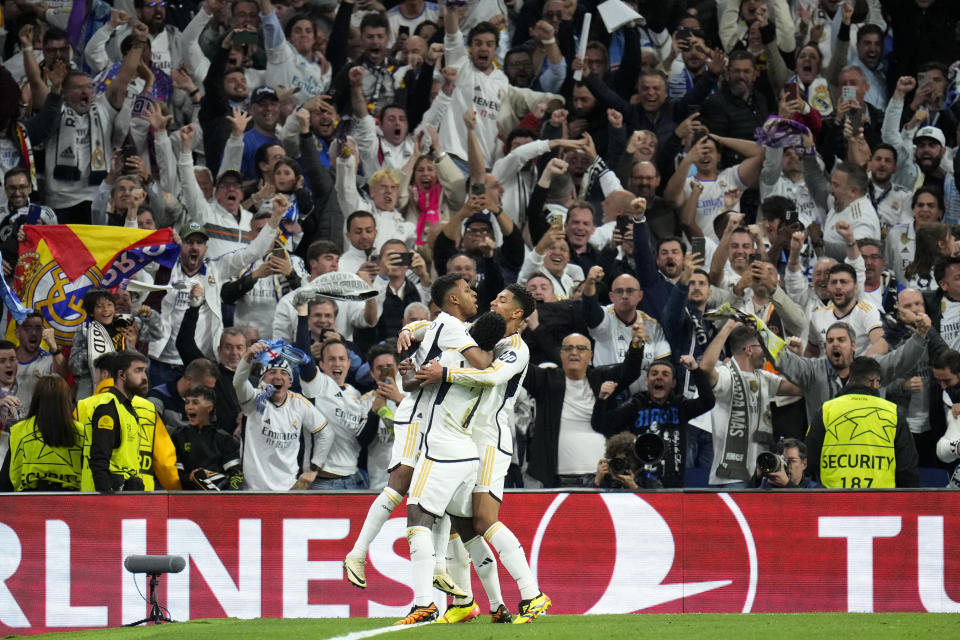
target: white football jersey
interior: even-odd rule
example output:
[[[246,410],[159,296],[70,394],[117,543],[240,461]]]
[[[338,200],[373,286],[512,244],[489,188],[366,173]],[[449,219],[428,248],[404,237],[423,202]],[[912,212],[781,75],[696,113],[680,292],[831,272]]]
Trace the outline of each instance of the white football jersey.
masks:
[[[282,491],[291,490],[299,476],[298,458],[301,432],[306,439],[314,439],[327,425],[327,420],[304,396],[289,391],[286,399],[279,407],[268,400],[262,414],[257,410],[255,397],[241,403],[241,408],[247,417],[242,446],[242,461],[245,489]],[[311,462],[322,467],[327,451],[314,446]]]
[[[447,368],[444,373],[446,381],[459,385],[476,385],[484,388],[487,392],[480,406],[474,425],[473,438],[479,450],[490,444],[505,454],[512,455],[513,449],[514,408],[516,397],[525,377],[530,357],[528,348],[518,334],[514,333],[500,340],[494,349],[494,360],[489,368],[482,370],[471,368]]]
[[[617,316],[611,303],[604,308],[604,319],[598,326],[589,330],[591,336],[595,341],[592,365],[599,366],[618,364],[624,361],[632,339],[632,330],[630,325],[624,324]],[[642,311],[638,311],[638,319],[644,325],[648,338],[645,344],[643,359],[644,368],[648,368],[652,360],[670,357],[671,348],[658,321]]]
[[[478,386],[465,386],[442,381],[436,386],[437,390],[425,421],[422,454],[428,460],[447,462],[478,459],[476,447],[472,438],[474,423],[478,416],[478,409],[485,395],[490,395],[491,389]],[[439,362],[445,368],[461,368],[469,364],[461,353],[454,350],[447,350],[442,353]]]
[[[323,471],[340,476],[349,476],[357,472],[357,462],[361,447],[357,438],[366,423],[367,411],[362,405],[360,393],[349,384],[341,388],[331,377],[318,370],[316,377],[308,382],[301,380],[302,394],[313,399],[316,407],[322,415],[327,416],[334,433],[333,443],[322,467]],[[305,442],[305,450],[303,458],[303,471],[309,470],[312,454],[312,439]]]
[[[878,309],[868,302],[860,299],[846,316],[838,317],[833,302],[815,310],[812,316],[810,324],[809,341],[818,347],[821,354],[825,353],[825,340],[827,331],[831,325],[837,322],[845,322],[853,328],[856,338],[856,355],[863,355],[870,347],[869,333],[874,329],[882,327],[882,320]]]
[[[469,349],[477,346],[464,323],[446,312],[440,312],[433,322],[416,322],[406,326],[416,334],[420,330],[426,329],[419,346],[413,357],[413,363],[417,369],[429,360],[439,358],[444,351],[454,350],[462,354]],[[423,396],[429,390],[422,388],[405,397],[397,409],[394,422],[404,424],[413,421],[417,415],[429,409],[429,404],[425,404]]]

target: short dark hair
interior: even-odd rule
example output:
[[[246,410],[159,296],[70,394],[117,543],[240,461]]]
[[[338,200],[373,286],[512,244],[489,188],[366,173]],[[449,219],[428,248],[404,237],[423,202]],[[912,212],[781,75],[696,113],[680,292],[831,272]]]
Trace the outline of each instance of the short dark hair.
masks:
[[[366,355],[366,362],[371,363],[378,357],[385,355],[391,355],[395,361],[399,360],[396,348],[396,343],[393,339],[384,342],[375,344],[370,347]]]
[[[382,118],[387,111],[391,109],[398,110],[402,111],[407,116],[407,110],[405,106],[401,104],[395,102],[391,102],[383,107],[380,112]]]
[[[855,284],[857,281],[857,275],[856,271],[853,266],[845,263],[839,263],[830,268],[828,274],[831,276],[840,273],[845,273],[851,276]]]
[[[913,195],[910,208],[915,207],[921,194],[928,194],[934,196],[936,199],[941,212],[941,218],[946,209],[943,191],[939,187],[932,185],[925,185],[918,189]]]
[[[796,204],[793,200],[784,196],[775,195],[769,197],[762,201],[760,207],[762,216],[767,220],[772,220],[776,219],[782,222],[786,220],[787,212],[792,211],[796,212]]]
[[[149,364],[147,357],[137,351],[129,350],[123,351],[115,352],[114,358],[107,363],[108,368],[102,370],[106,371],[112,378],[116,379],[119,372],[128,370],[135,362]]]
[[[216,402],[214,391],[206,386],[200,385],[193,385],[187,389],[187,390],[183,395],[184,398],[193,397],[197,397],[205,399],[212,403]]]
[[[899,155],[896,148],[892,145],[887,143],[882,142],[877,144],[871,154],[871,158],[877,151],[884,150],[891,152],[894,158],[895,164],[898,160]]]
[[[316,34],[317,29],[316,25],[311,17],[307,14],[298,12],[291,17],[287,22],[284,28],[284,33],[286,38],[289,39],[293,28],[295,24],[304,20],[310,22]]]
[[[884,250],[884,245],[877,239],[869,238],[865,238],[856,241],[858,247],[861,249],[867,246],[871,246],[877,248],[881,253],[881,257]]]
[[[928,61],[918,66],[917,72],[920,73],[931,71],[939,71],[945,78],[949,78],[949,68],[941,62],[935,61]]]
[[[346,229],[349,230],[351,225],[354,220],[361,218],[371,218],[374,222],[374,226],[376,226],[376,218],[371,212],[363,210],[355,211],[348,216],[346,222]]]
[[[686,255],[686,246],[683,241],[680,237],[671,235],[672,236],[666,236],[657,241],[656,250],[658,255],[662,246],[666,243],[671,242],[675,242],[679,243],[682,255]]]
[[[514,283],[507,286],[506,290],[510,292],[514,297],[517,306],[521,308],[523,312],[523,318],[525,319],[531,315],[536,308],[536,301],[526,288],[518,284]]]
[[[120,49],[121,55],[125,56],[136,43],[142,42],[149,46],[151,45],[150,39],[142,38],[134,34],[130,34],[121,41]]]
[[[344,342],[337,340],[332,340],[322,344],[320,354],[320,359],[322,360],[328,347],[335,345],[339,345],[344,347],[347,352],[349,357],[349,350]]]
[[[485,34],[490,34],[494,36],[495,40],[499,40],[499,29],[491,23],[487,21],[482,21],[475,25],[468,33],[467,44],[470,45],[475,37]]]
[[[283,147],[278,141],[271,141],[260,145],[255,151],[254,160],[254,165],[259,169],[259,164],[267,161],[267,157],[268,149],[272,147]]]
[[[423,30],[427,28],[432,27],[437,31],[441,30],[439,24],[434,21],[428,20],[424,20],[418,24],[414,30],[413,35],[420,36]]]
[[[849,323],[842,321],[836,321],[827,328],[826,335],[835,330],[842,330],[846,332],[852,344],[856,347],[856,334],[853,328]]]
[[[696,268],[698,269],[694,269],[693,274],[698,274],[704,276],[708,281],[708,285],[710,284],[709,279],[709,273],[705,270],[701,268]]]
[[[342,252],[339,246],[333,242],[328,240],[316,240],[309,245],[307,250],[306,257],[307,263],[317,259],[321,256],[327,254],[333,254],[339,256]]]
[[[742,325],[735,328],[731,333],[728,339],[728,343],[730,347],[731,352],[735,353],[743,349],[749,343],[760,338],[756,329],[752,327]]]
[[[15,326],[21,326],[28,320],[34,318],[40,318],[42,322],[44,316],[39,312],[35,311],[31,311],[25,316],[23,321],[17,321]]]
[[[807,460],[807,448],[804,441],[794,438],[785,438],[776,445],[781,455],[787,448],[794,448],[798,449],[798,455],[801,460]]]
[[[859,356],[854,358],[850,366],[849,375],[847,386],[870,386],[872,381],[881,378],[882,373],[880,365],[874,358],[863,356]]]
[[[463,276],[459,274],[446,274],[437,278],[431,288],[431,300],[438,308],[442,309],[446,298],[451,290],[457,286],[457,282],[463,279]]]
[[[112,351],[100,355],[94,360],[93,365],[94,369],[106,372],[112,372],[112,360],[116,357],[117,353]]]
[[[480,316],[473,324],[470,330],[470,335],[473,337],[480,349],[487,351],[492,351],[501,338],[502,339],[506,330],[506,322],[500,314],[490,311]]]
[[[511,130],[506,139],[506,147],[509,149],[513,142],[517,138],[530,138],[537,141],[540,137],[532,130],[526,127],[518,126]]]
[[[862,39],[868,35],[877,35],[882,41],[884,38],[884,31],[877,25],[868,23],[860,25],[858,29],[856,39],[858,45]]]
[[[46,46],[49,42],[59,40],[65,40],[69,41],[70,37],[66,30],[53,26],[49,26],[45,31],[42,40],[42,45]]]
[[[27,177],[29,183],[30,179],[30,174],[28,170],[22,166],[16,166],[4,172],[3,179],[4,185],[10,179],[19,175],[23,175]]]
[[[113,293],[106,289],[95,288],[88,291],[84,296],[82,303],[82,307],[85,313],[92,318],[94,310],[101,299],[107,299],[116,305],[116,300]]]
[[[939,283],[945,276],[947,268],[953,265],[960,265],[960,256],[949,256],[938,261],[934,268],[934,275],[935,281]]]
[[[219,380],[219,368],[215,363],[205,358],[197,358],[185,366],[182,377],[189,377],[195,380],[201,380],[207,377],[212,377]]]
[[[756,60],[755,56],[745,49],[737,49],[730,52],[728,56],[728,65],[739,60],[748,60],[756,68]]]
[[[941,369],[949,369],[952,373],[956,375],[960,374],[960,353],[952,349],[945,349],[937,354],[932,364],[932,368]]]
[[[17,346],[13,342],[6,340],[0,340],[0,351],[5,350],[16,350]]]
[[[388,21],[384,14],[376,12],[372,12],[364,15],[360,23],[359,31],[362,33],[364,29],[373,28],[382,28],[386,29],[387,34],[390,34],[390,26]]]

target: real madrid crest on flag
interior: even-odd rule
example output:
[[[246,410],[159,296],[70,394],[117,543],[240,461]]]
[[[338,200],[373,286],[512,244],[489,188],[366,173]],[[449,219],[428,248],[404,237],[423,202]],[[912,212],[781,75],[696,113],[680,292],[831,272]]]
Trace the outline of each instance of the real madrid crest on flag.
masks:
[[[14,293],[29,307],[42,314],[45,320],[54,330],[59,344],[69,347],[74,333],[87,318],[82,306],[82,300],[87,291],[94,287],[115,288],[147,264],[155,261],[169,267],[174,266],[179,255],[179,246],[174,243],[172,231],[167,229],[157,231],[88,225],[24,225],[25,240],[20,243],[20,257],[14,273]]]

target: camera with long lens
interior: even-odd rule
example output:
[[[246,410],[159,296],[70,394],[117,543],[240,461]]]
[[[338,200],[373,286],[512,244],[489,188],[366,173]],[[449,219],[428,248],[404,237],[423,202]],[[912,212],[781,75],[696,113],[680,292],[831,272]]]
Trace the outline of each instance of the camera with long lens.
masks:
[[[627,458],[619,456],[608,459],[608,466],[610,475],[615,476],[623,475],[627,473],[631,470],[630,464]]]
[[[663,456],[665,449],[665,445],[663,440],[657,433],[647,432],[637,436],[634,443],[634,450],[638,459],[645,464],[650,464],[658,462]]]
[[[786,461],[784,457],[770,452],[764,452],[758,455],[756,463],[758,471],[764,476],[775,473],[778,473],[786,468]]]

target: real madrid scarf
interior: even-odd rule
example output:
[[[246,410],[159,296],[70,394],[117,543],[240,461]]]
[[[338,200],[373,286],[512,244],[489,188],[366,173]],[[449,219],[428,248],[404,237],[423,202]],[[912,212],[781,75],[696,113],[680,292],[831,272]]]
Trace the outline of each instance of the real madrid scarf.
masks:
[[[66,181],[79,181],[83,175],[79,164],[78,152],[80,143],[79,137],[80,125],[87,119],[89,131],[90,163],[89,185],[99,185],[107,175],[107,162],[105,142],[102,135],[103,116],[94,102],[88,114],[79,114],[68,106],[64,106],[61,112],[60,126],[58,130],[56,164],[53,175],[56,179]]]
[[[115,345],[114,340],[109,331],[104,325],[94,320],[90,320],[87,339],[88,359],[91,370],[98,357],[106,353],[113,352],[118,346],[122,351],[123,345]],[[118,331],[117,335],[122,342],[122,336]]]
[[[21,163],[28,170],[31,183],[33,189],[37,190],[36,168],[33,151],[30,139],[24,124],[18,122],[16,125],[16,133],[17,141],[21,156]]]
[[[723,457],[716,471],[717,477],[733,480],[748,481],[750,477],[747,460],[750,435],[750,423],[756,422],[754,437],[759,441],[767,441],[772,439],[772,431],[769,425],[761,419],[762,406],[758,407],[756,416],[751,416],[748,393],[755,392],[760,393],[759,384],[755,374],[748,382],[735,360],[731,359],[730,365],[732,376],[732,393],[729,423],[723,450]],[[762,404],[763,397],[761,393],[760,400]]]
[[[811,108],[815,110],[823,117],[830,116],[834,111],[828,83],[825,78],[819,75],[815,77],[807,88],[795,74],[789,81],[797,84],[805,94],[806,99]]]

